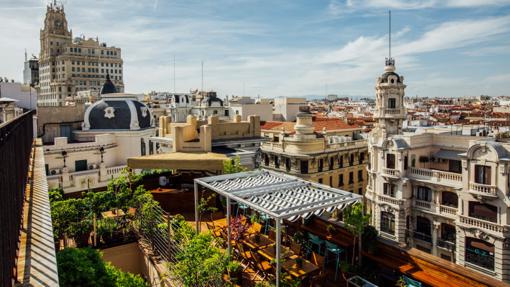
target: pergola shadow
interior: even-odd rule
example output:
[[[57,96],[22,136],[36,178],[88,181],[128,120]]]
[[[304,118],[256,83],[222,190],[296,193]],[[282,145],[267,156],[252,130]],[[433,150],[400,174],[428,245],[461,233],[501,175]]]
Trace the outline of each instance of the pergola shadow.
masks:
[[[313,215],[320,215],[325,212],[332,212],[336,210],[342,210],[351,205],[362,200],[362,196],[316,183],[310,182],[290,175],[262,169],[260,170],[200,178],[194,180],[195,221],[198,233],[200,232],[199,195],[199,186],[209,189],[226,198],[227,236],[228,252],[231,256],[231,239],[232,233],[230,221],[231,215],[231,203],[236,202],[244,205],[260,213],[265,214],[275,221],[276,237],[276,286],[280,286],[281,272],[281,226],[283,220],[295,221],[301,218],[306,219]]]

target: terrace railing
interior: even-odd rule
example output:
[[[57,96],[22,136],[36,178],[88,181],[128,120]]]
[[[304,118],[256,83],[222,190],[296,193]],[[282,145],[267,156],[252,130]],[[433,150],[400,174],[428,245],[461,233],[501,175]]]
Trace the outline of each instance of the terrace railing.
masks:
[[[29,168],[30,158],[33,140],[33,117],[34,111],[30,111],[13,120],[0,125],[0,267],[0,286],[12,286],[16,276],[15,268],[17,255],[19,247],[19,242],[22,220],[23,206]]]

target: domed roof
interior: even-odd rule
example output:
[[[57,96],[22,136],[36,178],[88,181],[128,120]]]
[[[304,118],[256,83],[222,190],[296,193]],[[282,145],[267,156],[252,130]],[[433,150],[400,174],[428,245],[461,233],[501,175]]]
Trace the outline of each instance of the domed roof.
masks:
[[[135,96],[124,94],[108,94],[108,96],[103,96],[103,98],[87,108],[84,118],[83,130],[138,130],[150,128],[153,126],[152,119],[152,114],[146,105],[138,101]]]
[[[117,89],[113,82],[111,80],[109,74],[106,75],[106,80],[102,87],[101,92],[100,94],[102,95],[104,94],[117,93]]]
[[[381,83],[388,83],[388,77],[391,76],[396,76],[397,80],[397,83],[401,83],[400,77],[397,73],[393,72],[385,72],[380,76],[381,80]]]

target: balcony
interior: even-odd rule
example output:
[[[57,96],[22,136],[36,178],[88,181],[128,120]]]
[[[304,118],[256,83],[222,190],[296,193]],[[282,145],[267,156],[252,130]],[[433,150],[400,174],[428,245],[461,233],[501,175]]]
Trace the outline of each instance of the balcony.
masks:
[[[468,192],[474,195],[475,196],[480,196],[485,197],[496,198],[497,196],[497,187],[495,186],[483,184],[478,183],[470,182]]]
[[[420,209],[430,210],[432,206],[430,201],[426,201],[415,199],[415,207],[419,208]]]
[[[429,182],[436,183],[452,185],[456,187],[462,187],[462,174],[430,169],[411,167],[409,170],[409,176],[414,179],[429,181]]]
[[[470,227],[475,227],[481,229],[483,229],[489,231],[501,233],[506,231],[505,227],[497,223],[486,221],[484,220],[471,217],[463,216],[462,215],[458,217],[461,224]]]
[[[399,206],[404,204],[404,200],[394,198],[389,196],[383,195],[377,195],[378,201],[381,202],[387,203]]]
[[[414,238],[419,240],[427,242],[432,243],[432,239],[431,236],[420,232],[414,232],[413,235]]]
[[[455,219],[457,214],[457,208],[449,206],[444,205],[440,205],[439,208],[439,210],[440,214],[445,216],[451,218]]]
[[[455,251],[455,242],[454,242],[447,240],[442,239],[438,239],[437,242],[437,247],[450,251]]]
[[[391,176],[389,177],[399,178],[400,176],[400,171],[396,169],[388,168],[383,168],[383,176]]]

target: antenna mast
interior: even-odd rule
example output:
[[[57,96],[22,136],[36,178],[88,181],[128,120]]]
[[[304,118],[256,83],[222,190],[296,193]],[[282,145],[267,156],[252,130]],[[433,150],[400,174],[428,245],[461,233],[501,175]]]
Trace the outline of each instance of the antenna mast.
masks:
[[[391,10],[389,10],[389,59],[391,59]]]
[[[204,73],[203,71],[204,63],[202,59],[201,64],[201,90],[203,93],[204,89]]]

